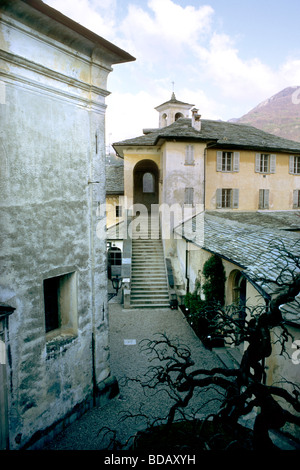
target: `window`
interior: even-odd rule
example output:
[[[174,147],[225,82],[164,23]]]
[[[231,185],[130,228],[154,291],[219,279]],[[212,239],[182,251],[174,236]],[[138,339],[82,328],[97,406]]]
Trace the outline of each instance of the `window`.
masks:
[[[122,217],[122,206],[117,205],[115,208],[116,217],[119,218],[117,217]]]
[[[154,193],[154,177],[152,173],[145,173],[143,176],[143,193]]]
[[[235,209],[239,207],[239,189],[223,188],[219,188],[221,189],[217,189],[216,196],[216,204],[217,208],[231,208]]]
[[[45,320],[45,329],[47,333],[57,330],[60,331],[56,334],[60,334],[62,330],[71,332],[74,334],[76,332],[77,324],[77,299],[76,276],[76,272],[46,279],[43,281]]]
[[[228,172],[238,172],[239,170],[240,154],[241,153],[237,152],[217,151],[217,171]]]
[[[222,201],[221,201],[223,209],[224,208],[230,208],[231,206],[232,189],[222,189]]]
[[[259,209],[269,209],[269,190],[267,189],[260,189],[259,192]]]
[[[186,145],[185,162],[186,165],[193,165],[194,163],[194,146],[192,145]]]
[[[289,173],[292,174],[300,174],[300,156],[290,156],[289,159]]]
[[[293,208],[296,209],[296,208],[300,208],[300,190],[294,190],[293,193]]]
[[[255,171],[259,173],[275,173],[276,167],[276,155],[272,154],[263,154],[258,153],[257,155],[256,153],[255,164]]]
[[[184,204],[193,204],[194,202],[194,189],[192,188],[185,188],[185,191]]]

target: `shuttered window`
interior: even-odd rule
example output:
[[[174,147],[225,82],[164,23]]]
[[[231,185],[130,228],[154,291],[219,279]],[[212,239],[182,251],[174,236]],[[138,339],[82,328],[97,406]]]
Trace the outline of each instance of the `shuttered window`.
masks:
[[[184,201],[185,204],[193,204],[194,202],[194,189],[192,188],[185,188],[185,192]]]
[[[194,163],[194,146],[192,145],[186,145],[185,162],[186,165],[193,165]]]
[[[235,189],[229,188],[218,188],[216,194],[216,204],[217,208],[231,208],[235,209],[239,207],[239,189],[233,188]]]
[[[269,209],[269,189],[260,189],[259,192],[259,209]]]
[[[300,208],[300,190],[294,190],[293,193],[293,208],[296,209],[296,208]]]
[[[300,174],[300,156],[290,156],[289,159],[289,173],[292,174]]]
[[[274,154],[269,154],[257,153],[255,157],[255,172],[264,173],[275,173],[276,171],[276,155]]]
[[[238,172],[239,170],[240,154],[241,153],[237,152],[217,151],[217,171],[228,172]]]

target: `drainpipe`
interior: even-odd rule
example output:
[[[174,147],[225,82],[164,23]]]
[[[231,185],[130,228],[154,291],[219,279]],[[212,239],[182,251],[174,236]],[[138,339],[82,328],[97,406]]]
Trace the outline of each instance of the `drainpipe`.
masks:
[[[8,402],[7,381],[6,356],[7,358],[6,349],[6,343],[5,339],[8,334],[8,316],[12,314],[15,308],[3,303],[0,306],[0,403],[1,407],[0,426],[0,450],[9,450],[9,435],[8,412]]]
[[[190,284],[189,273],[189,257],[188,242],[186,242],[186,269],[185,276],[187,280],[186,292],[189,293]]]

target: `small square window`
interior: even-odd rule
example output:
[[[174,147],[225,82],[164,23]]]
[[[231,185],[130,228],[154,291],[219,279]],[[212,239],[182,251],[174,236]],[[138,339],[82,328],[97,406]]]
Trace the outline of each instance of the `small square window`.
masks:
[[[75,334],[77,330],[77,296],[76,273],[69,273],[64,275],[48,278],[43,281],[44,300],[45,320],[45,329],[46,333],[54,332],[56,331],[58,335],[63,331]]]

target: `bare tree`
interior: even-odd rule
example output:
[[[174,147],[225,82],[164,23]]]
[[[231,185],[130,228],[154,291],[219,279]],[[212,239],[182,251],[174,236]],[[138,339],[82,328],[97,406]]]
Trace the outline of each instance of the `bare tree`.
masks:
[[[279,385],[268,385],[265,380],[266,376],[265,360],[271,356],[273,348],[271,331],[275,328],[282,332],[277,337],[281,345],[281,354],[287,354],[286,343],[290,336],[282,314],[285,305],[290,304],[296,309],[300,308],[297,296],[300,291],[300,241],[290,250],[281,241],[273,242],[269,249],[277,250],[279,255],[272,272],[277,273],[270,278],[261,273],[256,279],[261,285],[268,286],[272,297],[267,304],[251,308],[236,304],[227,306],[211,302],[201,306],[202,315],[213,316],[215,324],[222,330],[228,344],[237,345],[247,341],[248,346],[244,351],[240,365],[236,368],[217,367],[212,369],[196,368],[189,348],[171,340],[165,335],[160,335],[152,339],[142,341],[142,350],[148,354],[152,364],[145,377],[133,379],[140,382],[144,388],[157,391],[164,389],[174,399],[167,415],[165,429],[167,433],[178,418],[178,411],[184,418],[184,409],[189,405],[196,391],[203,391],[211,388],[218,390],[219,406],[213,417],[214,423],[221,423],[228,429],[236,429],[240,418],[254,410],[260,410],[256,415],[253,431],[253,448],[257,450],[275,448],[269,434],[269,430],[280,430],[287,422],[300,426],[300,384],[292,384],[292,391],[288,391],[284,383]],[[129,412],[127,416],[132,416]]]
[[[248,414],[255,407],[261,411],[256,416],[253,433],[253,444],[256,449],[274,447],[267,431],[271,429],[278,430],[288,422],[300,425],[300,390],[299,384],[292,384],[293,392],[288,392],[284,385],[278,386],[266,384],[265,360],[272,355],[271,331],[276,328],[282,332],[276,336],[281,345],[281,355],[288,354],[285,346],[290,335],[285,324],[283,312],[286,305],[291,304],[298,312],[300,307],[297,296],[300,292],[300,240],[289,250],[282,241],[273,241],[269,250],[276,250],[278,254],[272,272],[276,274],[269,278],[263,274],[257,275],[256,281],[268,288],[272,298],[268,304],[257,307],[246,307],[245,315],[241,315],[241,306],[236,304],[224,307],[219,303],[210,303],[200,309],[203,315],[214,319],[215,324],[222,330],[227,342],[236,345],[246,341],[248,345],[243,354],[239,369],[222,368],[189,370],[193,362],[188,348],[172,345],[168,338],[164,337],[147,342],[147,348],[159,358],[161,364],[152,371],[152,379],[145,385],[149,387],[157,387],[161,382],[177,392],[184,392],[171,407],[168,417],[168,426],[174,421],[175,413],[178,408],[186,407],[197,388],[216,387],[225,391],[219,410],[215,418],[232,427],[236,425],[240,417]],[[289,407],[290,411],[282,403],[282,399]]]

